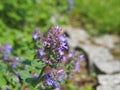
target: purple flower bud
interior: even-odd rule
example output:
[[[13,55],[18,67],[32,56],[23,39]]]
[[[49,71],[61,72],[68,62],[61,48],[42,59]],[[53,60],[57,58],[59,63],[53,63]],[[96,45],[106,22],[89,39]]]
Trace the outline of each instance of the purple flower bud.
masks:
[[[46,79],[50,79],[51,78],[50,73],[46,74],[45,77]]]
[[[85,55],[81,55],[79,56],[80,60],[85,60]]]
[[[64,55],[62,60],[65,61],[66,61],[66,57]]]
[[[57,31],[58,32],[62,31],[61,30],[59,26],[56,26],[55,28]]]
[[[44,53],[42,49],[39,49],[38,53],[39,51],[39,56],[42,58],[44,55]]]
[[[52,79],[47,79],[45,84],[49,86],[52,86],[54,82]]]
[[[9,60],[8,56],[4,55],[4,60],[7,60],[5,61]]]
[[[62,55],[64,55],[64,52],[61,50],[59,50],[59,54]]]
[[[65,37],[64,37],[61,35],[59,35],[60,40],[63,42],[65,42],[66,41]]]
[[[36,72],[33,76],[34,78],[38,78],[39,76]]]
[[[18,65],[14,62],[12,62],[11,66],[12,64],[12,68],[16,68],[17,66]]]
[[[60,70],[56,73],[60,74],[64,74],[65,73],[63,69]]]
[[[58,81],[63,81],[63,76],[58,76]]]
[[[58,76],[57,74],[58,78],[57,76],[58,80],[59,81],[63,81],[64,75],[65,73],[63,69],[62,69],[57,72]]]
[[[75,71],[79,73],[80,71],[80,62],[78,60],[75,64]]]
[[[54,89],[56,90],[60,90],[60,86],[59,88]]]
[[[38,37],[38,35],[35,31],[33,34],[33,38],[35,41]]]
[[[73,57],[73,52],[70,52],[68,55],[69,58]]]
[[[5,53],[6,53],[10,54],[12,51],[12,46],[8,44],[6,44],[5,47]]]
[[[53,86],[56,88],[59,88],[59,86],[58,82],[53,82]]]
[[[58,48],[58,51],[60,55],[64,55],[64,50],[63,52],[61,48]]]
[[[68,46],[66,45],[67,43],[66,42],[62,42],[61,45],[63,47],[67,50],[68,50]]]

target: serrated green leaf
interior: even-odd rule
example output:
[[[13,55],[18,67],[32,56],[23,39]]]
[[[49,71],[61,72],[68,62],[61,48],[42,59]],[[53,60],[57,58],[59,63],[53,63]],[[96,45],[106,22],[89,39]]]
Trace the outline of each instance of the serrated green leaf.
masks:
[[[31,77],[33,76],[27,71],[25,70],[21,71],[20,72],[20,76],[25,82],[26,78]]]

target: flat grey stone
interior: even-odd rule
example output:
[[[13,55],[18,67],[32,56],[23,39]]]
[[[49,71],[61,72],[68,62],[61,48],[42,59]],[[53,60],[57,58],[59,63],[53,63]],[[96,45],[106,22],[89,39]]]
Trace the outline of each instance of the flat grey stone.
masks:
[[[109,49],[104,47],[92,45],[91,44],[85,45],[79,44],[79,46],[83,48],[88,54],[90,59],[90,64],[92,67],[93,62],[99,70],[105,73],[109,74],[113,73],[120,72],[120,61],[114,60],[114,58],[112,54],[110,53]]]
[[[116,73],[120,72],[120,61],[114,61],[116,60],[110,61],[104,61],[100,60],[102,61],[96,61],[94,62],[96,66],[97,66],[99,70],[105,73],[109,74]]]
[[[120,85],[120,72],[119,74],[111,75],[98,75],[98,81],[100,85],[106,85],[111,86]]]
[[[115,44],[120,41],[118,37],[113,35],[106,35],[99,37],[95,37],[93,40],[96,44],[107,47],[108,48],[114,48],[116,45]]]
[[[77,46],[79,43],[79,42],[84,43],[89,43],[90,41],[89,40],[89,36],[87,32],[85,32],[87,31],[82,29],[76,28],[65,27],[64,29],[63,27],[64,31],[65,31],[69,34],[70,38],[68,39],[69,43],[70,46],[73,47]]]
[[[90,68],[90,72],[93,72],[94,71],[94,67],[93,65],[94,63],[96,67],[101,71],[105,73],[110,74],[118,72],[120,72],[120,63],[119,61],[115,61],[113,56],[110,52],[110,49],[108,48],[112,48],[115,47],[115,44],[118,40],[115,36],[109,35],[102,36],[97,38],[98,37],[93,38],[90,40],[89,36],[86,30],[78,29],[76,28],[67,27],[63,28],[64,30],[65,31],[70,35],[70,38],[68,38],[68,42],[71,48],[73,48],[77,46],[81,47],[82,49],[86,51],[89,56],[90,67],[88,68]],[[92,40],[94,41],[91,41]],[[96,43],[93,43],[94,42]],[[115,67],[112,67],[113,66]]]
[[[120,90],[120,85],[112,86],[100,85],[102,86],[98,86],[96,90]]]
[[[99,61],[107,61],[114,60],[114,58],[112,54],[110,53],[109,49],[105,48],[106,47],[96,46],[91,44],[83,45],[85,44],[80,44],[78,45],[82,48],[88,53],[90,60],[94,61],[92,62]]]

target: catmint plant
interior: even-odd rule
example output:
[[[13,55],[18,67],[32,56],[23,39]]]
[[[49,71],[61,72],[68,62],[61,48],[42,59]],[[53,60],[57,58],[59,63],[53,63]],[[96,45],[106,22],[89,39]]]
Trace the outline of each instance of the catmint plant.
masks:
[[[49,90],[50,89],[60,89],[60,83],[62,83],[66,81],[64,80],[69,78],[71,74],[69,73],[76,72],[80,73],[80,62],[81,58],[80,57],[80,53],[78,52],[68,52],[69,50],[68,42],[66,37],[67,36],[63,34],[60,27],[57,26],[50,29],[47,34],[43,35],[38,29],[33,33],[33,40],[35,44],[34,43],[35,51],[36,52],[34,58],[34,59],[38,61],[39,62],[43,62],[44,64],[44,66],[41,71],[34,84],[32,85],[34,86],[39,85],[37,84],[41,83],[41,88]]]

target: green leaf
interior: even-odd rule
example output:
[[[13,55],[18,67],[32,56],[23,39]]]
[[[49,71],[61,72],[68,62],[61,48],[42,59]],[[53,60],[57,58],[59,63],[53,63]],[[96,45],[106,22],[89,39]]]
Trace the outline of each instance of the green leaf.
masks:
[[[33,76],[28,72],[29,71],[24,70],[22,71],[20,71],[20,75],[23,80],[25,81],[27,77],[28,78]]]
[[[31,61],[27,59],[22,62],[22,63],[26,65],[31,65]]]
[[[5,74],[7,70],[7,65],[3,63],[0,63],[0,72],[1,74]]]
[[[0,87],[6,85],[6,81],[4,77],[1,75],[0,76]]]
[[[50,59],[54,60],[54,56],[52,55],[50,55]]]
[[[38,43],[35,45],[39,48],[42,48],[43,47],[42,44]]]
[[[37,60],[34,60],[32,63],[33,68],[34,67],[38,67],[41,68],[45,66],[46,65],[42,62],[38,62]]]
[[[3,10],[4,7],[3,4],[0,3],[0,10]]]

